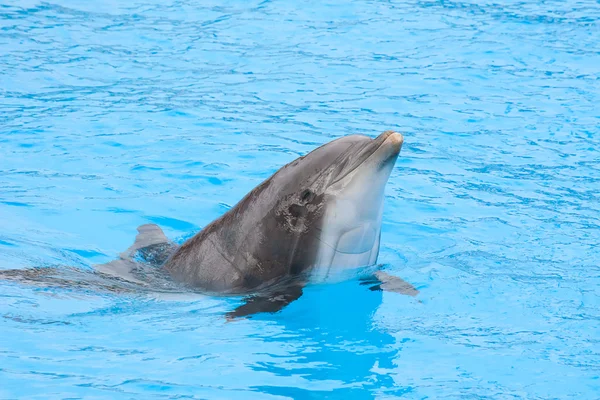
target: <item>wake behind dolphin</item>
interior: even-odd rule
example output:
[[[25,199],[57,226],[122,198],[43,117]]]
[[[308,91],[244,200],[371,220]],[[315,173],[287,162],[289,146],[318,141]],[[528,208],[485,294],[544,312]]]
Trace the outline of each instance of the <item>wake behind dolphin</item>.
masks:
[[[230,210],[179,246],[169,240],[158,226],[151,224],[141,226],[135,243],[116,260],[96,267],[97,273],[144,285],[144,279],[138,276],[140,260],[169,274],[175,282],[206,293],[224,295],[249,295],[245,303],[229,314],[230,317],[245,316],[260,312],[274,312],[300,297],[307,282],[324,282],[347,270],[376,264],[379,251],[385,187],[403,144],[403,136],[393,131],[386,131],[374,139],[361,135],[346,136],[326,144],[284,166],[250,192]],[[363,283],[381,289],[416,295],[416,289],[399,278],[378,271],[363,279]]]

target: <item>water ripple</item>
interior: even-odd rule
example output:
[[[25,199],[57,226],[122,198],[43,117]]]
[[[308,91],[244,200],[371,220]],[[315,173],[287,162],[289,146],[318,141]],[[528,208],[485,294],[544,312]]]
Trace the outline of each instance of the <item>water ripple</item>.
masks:
[[[600,9],[596,1],[374,1],[293,3],[266,1],[215,3],[185,1],[88,2],[80,0],[7,0],[0,7],[0,269],[61,268],[72,280],[60,278],[50,287],[24,288],[12,282],[1,283],[0,397],[221,398],[403,397],[551,398],[597,398],[600,325],[600,149],[597,105],[600,101]],[[405,134],[405,145],[387,188],[380,261],[420,289],[420,302],[370,291],[354,282],[308,288],[302,298],[279,314],[231,324],[221,318],[238,301],[195,296],[171,290],[153,293],[138,288],[107,285],[103,291],[89,267],[112,259],[132,242],[137,225],[155,221],[175,240],[182,241],[214,219],[282,165],[332,139],[350,133],[374,134],[393,128]]]

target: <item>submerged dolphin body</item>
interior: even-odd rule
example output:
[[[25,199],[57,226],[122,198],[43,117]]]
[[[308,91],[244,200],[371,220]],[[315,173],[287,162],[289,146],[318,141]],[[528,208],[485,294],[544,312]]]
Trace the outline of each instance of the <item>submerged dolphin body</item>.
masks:
[[[385,186],[404,142],[401,134],[388,130],[375,139],[360,135],[347,136],[328,143],[286,165],[250,192],[230,210],[179,246],[168,240],[160,228],[153,224],[141,225],[134,244],[116,260],[96,267],[96,273],[147,286],[147,271],[140,279],[140,257],[148,265],[161,266],[152,270],[166,272],[176,281],[203,292],[215,294],[249,294],[245,303],[230,313],[230,317],[244,316],[256,313],[277,311],[301,296],[306,281],[325,281],[353,268],[374,265],[378,258]],[[372,285],[372,289],[393,291],[414,296],[419,291],[402,280],[379,271],[363,280],[362,284]],[[39,274],[7,272],[3,276],[38,282],[42,280]]]

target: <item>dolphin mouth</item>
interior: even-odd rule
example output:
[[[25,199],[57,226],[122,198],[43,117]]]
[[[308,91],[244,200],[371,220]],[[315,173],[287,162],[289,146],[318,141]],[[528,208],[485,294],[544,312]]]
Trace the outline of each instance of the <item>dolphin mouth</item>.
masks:
[[[388,130],[379,135],[377,138],[371,140],[368,144],[345,160],[341,165],[340,172],[330,184],[335,184],[341,180],[358,168],[368,160],[373,158],[377,158],[376,162],[382,165],[393,159],[396,159],[400,152],[404,139],[401,134],[391,130]]]

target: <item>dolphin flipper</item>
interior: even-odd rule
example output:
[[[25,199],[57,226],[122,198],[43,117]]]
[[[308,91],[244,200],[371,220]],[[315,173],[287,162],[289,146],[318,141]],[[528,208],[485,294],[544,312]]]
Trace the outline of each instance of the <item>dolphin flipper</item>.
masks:
[[[277,290],[262,294],[253,295],[245,299],[245,303],[241,305],[234,310],[226,314],[227,319],[230,320],[240,317],[248,317],[254,314],[266,312],[273,313],[280,311],[289,304],[301,297],[303,290],[303,284],[295,283]]]
[[[411,284],[398,277],[386,273],[382,271],[377,271],[372,275],[361,279],[361,285],[373,285],[369,289],[373,291],[384,291],[393,292],[414,297],[418,295],[419,291]]]

